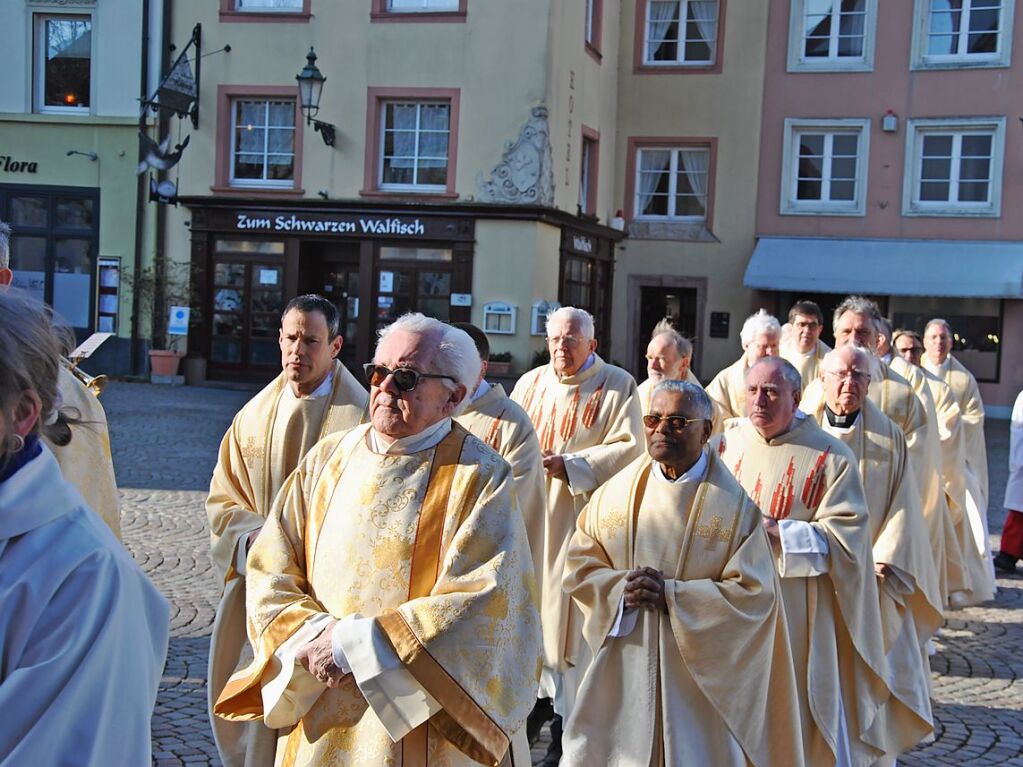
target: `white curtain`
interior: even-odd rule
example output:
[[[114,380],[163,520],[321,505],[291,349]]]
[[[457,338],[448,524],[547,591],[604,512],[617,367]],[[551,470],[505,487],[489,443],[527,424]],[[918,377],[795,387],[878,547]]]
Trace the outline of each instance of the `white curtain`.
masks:
[[[679,17],[681,0],[666,2],[662,0],[651,0],[648,4],[648,14],[646,56],[647,61],[654,61],[654,55],[664,39],[671,22]],[[684,24],[684,20],[680,20],[680,24]]]
[[[636,216],[642,216],[650,203],[664,173],[668,172],[670,166],[671,152],[667,150],[639,150],[639,169],[638,174]]]
[[[690,0],[689,9],[692,16],[697,25],[701,36],[710,49],[709,59],[713,60],[715,56],[718,4],[717,0]]]
[[[704,149],[695,149],[693,150],[680,150],[681,158],[689,183],[695,194],[699,198],[705,213],[707,204],[709,157],[709,151]]]

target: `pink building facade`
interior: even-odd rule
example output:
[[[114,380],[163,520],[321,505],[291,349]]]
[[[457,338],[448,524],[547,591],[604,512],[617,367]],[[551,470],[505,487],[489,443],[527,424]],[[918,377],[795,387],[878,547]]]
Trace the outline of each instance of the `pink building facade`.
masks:
[[[784,315],[795,299],[812,298],[828,312],[850,291],[875,297],[894,326],[922,328],[927,319],[940,315],[950,322],[958,337],[955,355],[974,371],[991,414],[1004,416],[1023,384],[1023,281],[1023,133],[1019,119],[1023,84],[1023,19],[1015,21],[1013,0],[772,0],[769,12],[756,224],[758,241],[744,279],[757,292],[757,303]]]

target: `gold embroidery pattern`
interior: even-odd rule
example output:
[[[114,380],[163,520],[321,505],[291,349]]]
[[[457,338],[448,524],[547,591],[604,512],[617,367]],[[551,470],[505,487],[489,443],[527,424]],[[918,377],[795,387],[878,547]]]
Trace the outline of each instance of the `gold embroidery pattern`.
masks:
[[[599,525],[604,536],[609,537],[617,533],[625,525],[626,517],[623,511],[617,508],[613,508],[600,517]]]
[[[265,450],[263,446],[257,444],[255,437],[251,436],[247,438],[245,446],[241,448],[241,455],[246,462],[257,463],[262,461],[265,454]]]
[[[728,543],[731,539],[734,527],[724,528],[722,516],[717,515],[712,516],[709,524],[702,525],[698,525],[695,532],[696,536],[708,540],[708,546],[718,541]]]

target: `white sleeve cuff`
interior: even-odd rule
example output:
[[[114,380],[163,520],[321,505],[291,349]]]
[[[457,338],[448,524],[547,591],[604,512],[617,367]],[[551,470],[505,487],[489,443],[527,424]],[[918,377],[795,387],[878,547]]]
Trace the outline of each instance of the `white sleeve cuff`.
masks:
[[[442,709],[441,705],[425,690],[405,667],[375,620],[352,614],[338,622],[333,635],[336,648],[339,644],[344,661],[349,665],[361,692],[392,740],[396,742]],[[335,664],[339,658],[335,650]]]
[[[620,600],[615,621],[608,633],[608,637],[615,638],[628,636],[634,630],[638,620],[639,609],[635,608],[624,609],[624,594]]]
[[[781,554],[779,562],[779,577],[813,577],[829,571],[829,545],[826,537],[818,531],[812,523],[795,520],[779,520],[778,524],[781,546]]]
[[[570,491],[574,495],[580,495],[595,490],[599,484],[591,467],[584,457],[569,453],[562,455]]]
[[[276,674],[260,686],[264,712],[264,721],[267,727],[278,729],[294,725],[307,713],[326,687],[308,672],[296,658],[297,653],[300,648],[317,637],[333,618],[329,614],[321,613],[308,620],[274,652],[274,660],[270,670]]]

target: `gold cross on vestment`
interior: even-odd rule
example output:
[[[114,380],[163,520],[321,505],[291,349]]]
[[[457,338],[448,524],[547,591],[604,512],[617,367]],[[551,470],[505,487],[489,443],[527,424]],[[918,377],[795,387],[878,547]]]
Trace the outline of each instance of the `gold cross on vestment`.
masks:
[[[732,528],[724,529],[722,517],[714,514],[711,518],[710,523],[705,525],[698,525],[695,532],[696,536],[713,541],[730,542],[732,535]]]
[[[241,450],[242,458],[248,461],[261,461],[265,453],[263,446],[256,444],[256,438],[249,436],[245,445]]]

